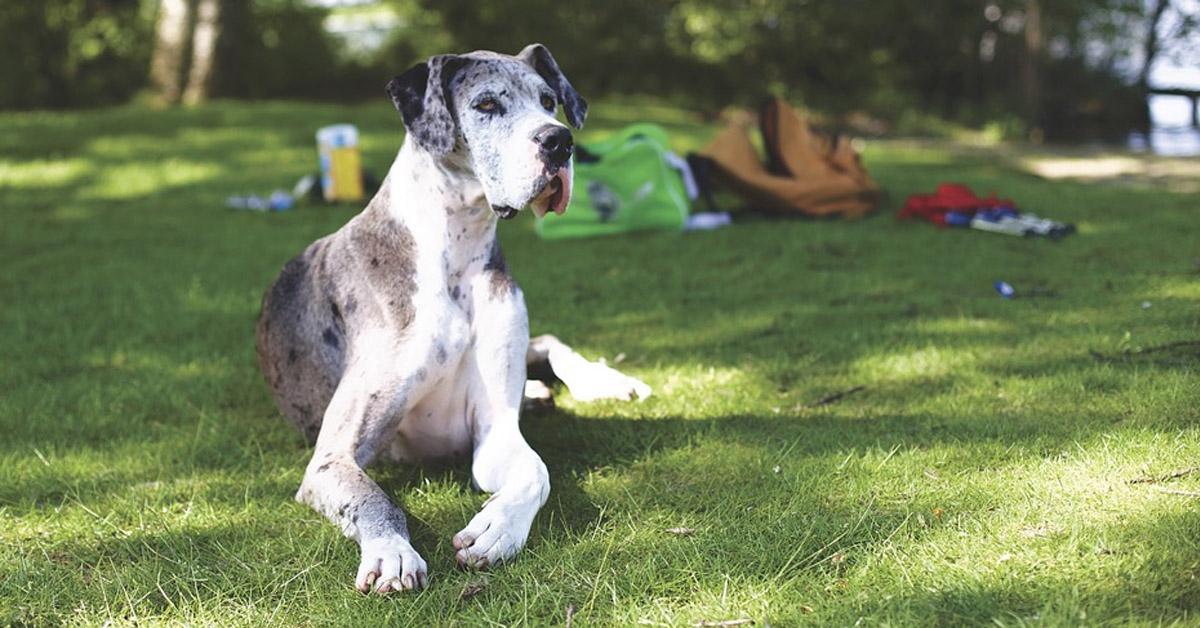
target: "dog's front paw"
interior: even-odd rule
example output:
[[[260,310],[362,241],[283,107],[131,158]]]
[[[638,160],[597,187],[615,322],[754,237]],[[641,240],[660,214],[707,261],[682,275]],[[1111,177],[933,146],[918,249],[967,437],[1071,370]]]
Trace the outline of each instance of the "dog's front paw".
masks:
[[[461,567],[483,569],[512,558],[525,544],[537,507],[530,509],[510,504],[502,504],[493,497],[465,528],[453,537],[453,545],[456,550],[456,560]]]
[[[567,386],[572,395],[578,400],[587,402],[605,399],[630,400],[648,398],[652,393],[652,388],[638,379],[624,374],[610,367],[602,360],[595,362],[583,361],[572,368],[570,373],[560,377]]]
[[[362,542],[362,559],[356,579],[356,588],[365,594],[373,589],[376,593],[383,593],[425,587],[427,582],[427,567],[425,562],[408,541],[398,536],[393,536]]]

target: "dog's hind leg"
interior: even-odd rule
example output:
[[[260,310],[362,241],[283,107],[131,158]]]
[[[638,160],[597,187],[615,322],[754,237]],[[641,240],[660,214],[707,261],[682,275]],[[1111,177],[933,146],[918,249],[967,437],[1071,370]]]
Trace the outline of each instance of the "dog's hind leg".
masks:
[[[622,373],[608,366],[603,361],[591,362],[552,335],[542,335],[531,339],[526,357],[530,370],[549,371],[566,385],[571,394],[580,401],[591,401],[603,399],[617,399],[621,400],[644,399],[652,394],[652,389],[642,381]]]

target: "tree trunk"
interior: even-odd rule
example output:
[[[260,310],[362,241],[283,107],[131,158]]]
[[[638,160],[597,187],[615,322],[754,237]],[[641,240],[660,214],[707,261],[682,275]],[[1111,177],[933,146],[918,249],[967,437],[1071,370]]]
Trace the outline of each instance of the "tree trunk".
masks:
[[[1026,18],[1024,30],[1025,51],[1022,59],[1021,74],[1024,99],[1026,121],[1030,124],[1033,133],[1040,134],[1042,119],[1042,101],[1041,68],[1046,46],[1046,39],[1043,23],[1041,0],[1026,0]]]
[[[156,29],[156,39],[150,67],[151,80],[158,97],[162,103],[169,105],[178,104],[182,96],[185,65],[185,54],[191,34],[189,27],[189,8],[187,0],[161,0]]]
[[[1143,42],[1143,64],[1138,76],[1137,83],[1138,89],[1144,94],[1148,93],[1149,87],[1149,75],[1154,61],[1160,49],[1158,27],[1161,19],[1170,5],[1170,0],[1155,0],[1148,18],[1146,37]]]
[[[184,104],[191,105],[203,102],[208,99],[213,72],[216,43],[221,31],[221,13],[219,0],[199,0],[197,7],[197,16],[193,34],[192,62],[187,84],[182,96]]]

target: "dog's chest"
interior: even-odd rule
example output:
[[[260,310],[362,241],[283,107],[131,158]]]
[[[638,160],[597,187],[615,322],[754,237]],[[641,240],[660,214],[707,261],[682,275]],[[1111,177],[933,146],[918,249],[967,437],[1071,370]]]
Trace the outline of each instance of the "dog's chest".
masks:
[[[397,435],[390,449],[391,458],[410,462],[463,455],[471,450],[471,421],[476,405],[475,397],[480,393],[477,380],[478,362],[477,349],[478,325],[483,323],[475,318],[477,311],[473,291],[478,276],[477,272],[451,272],[438,297],[427,308],[437,307],[434,315],[424,317],[427,327],[415,329],[413,336],[430,338],[429,353],[422,367],[428,375],[416,392],[415,400],[398,426]]]

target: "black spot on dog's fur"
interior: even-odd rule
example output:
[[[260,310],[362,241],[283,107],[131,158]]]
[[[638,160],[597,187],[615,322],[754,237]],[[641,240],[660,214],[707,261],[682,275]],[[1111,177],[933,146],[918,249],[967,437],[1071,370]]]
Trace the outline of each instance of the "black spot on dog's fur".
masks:
[[[509,272],[498,240],[493,240],[489,254],[489,258],[483,270],[490,276],[490,291],[493,298],[514,294],[517,289],[517,284]]]
[[[340,348],[340,339],[336,331],[331,327],[325,329],[322,335],[322,339],[325,344],[331,348],[336,350]]]

